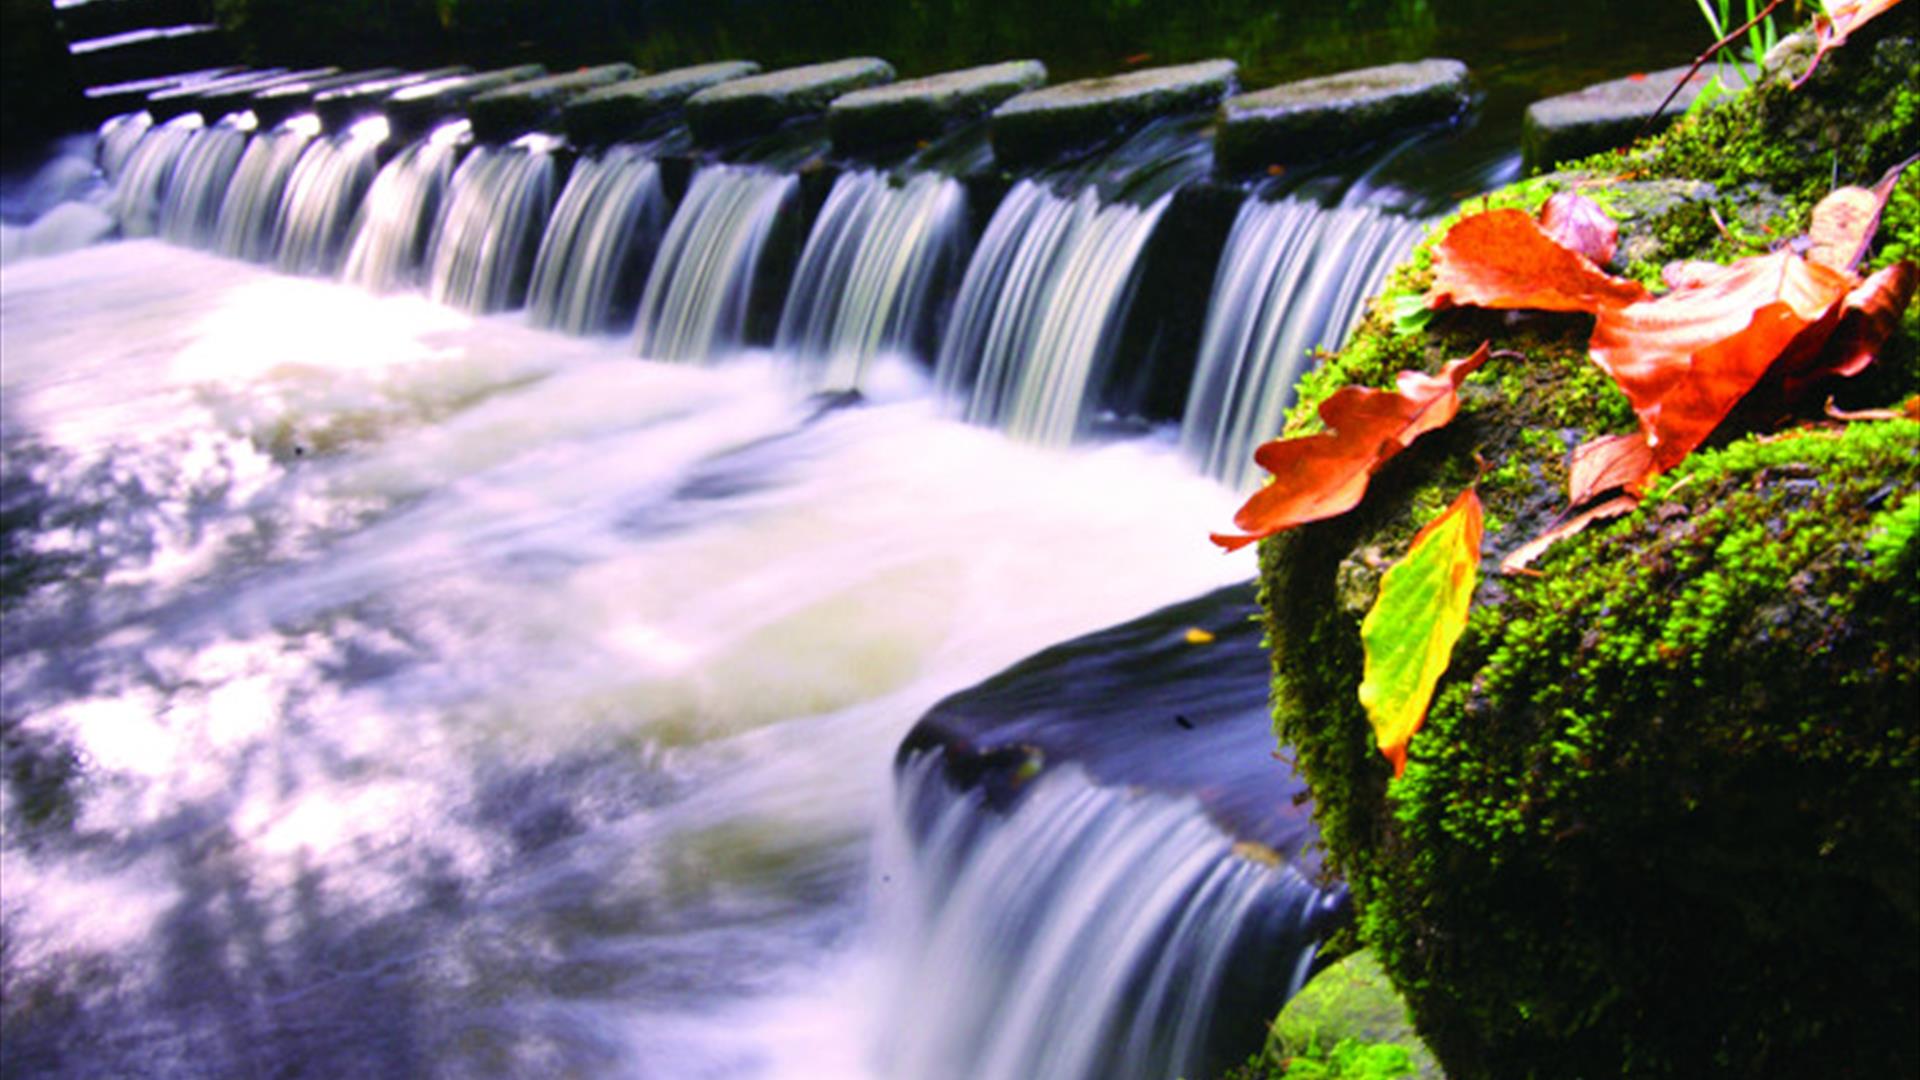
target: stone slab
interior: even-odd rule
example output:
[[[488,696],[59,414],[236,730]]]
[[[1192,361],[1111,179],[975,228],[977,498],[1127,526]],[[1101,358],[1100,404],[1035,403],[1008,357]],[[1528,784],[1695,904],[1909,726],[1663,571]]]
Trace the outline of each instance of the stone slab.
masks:
[[[632,136],[663,116],[679,111],[689,97],[718,84],[759,74],[762,67],[753,61],[733,60],[682,68],[599,87],[565,103],[562,124],[569,138],[581,144],[602,144]]]
[[[686,119],[696,142],[710,146],[768,132],[791,119],[824,112],[832,101],[849,92],[894,81],[895,71],[888,62],[869,56],[791,68],[723,83],[697,93],[686,101]]]
[[[1448,120],[1466,110],[1470,97],[1467,66],[1454,59],[1427,59],[1354,70],[1285,84],[1229,98],[1221,104],[1215,143],[1216,160],[1225,171],[1246,171],[1330,157],[1411,127]]]
[[[229,113],[246,108],[252,94],[259,90],[286,83],[305,81],[337,73],[337,68],[326,67],[293,71],[279,70],[215,81],[209,84],[182,87],[176,90],[155,93],[148,98],[148,110],[157,121],[165,121],[186,112],[197,111],[210,123]]]
[[[255,114],[261,130],[268,130],[295,114],[307,111],[318,94],[331,90],[355,86],[400,74],[399,70],[389,67],[342,73],[306,80],[296,80],[257,90],[249,98],[248,106]]]
[[[1599,83],[1574,92],[1533,102],[1525,112],[1522,134],[1523,169],[1528,173],[1540,172],[1559,162],[1625,145],[1639,133],[1662,100],[1687,73],[1684,66]],[[1683,113],[1711,77],[1711,69],[1704,68],[1688,82],[1650,130],[1662,130]]]
[[[629,63],[615,63],[516,83],[481,93],[466,102],[467,115],[472,122],[475,137],[484,141],[505,141],[535,129],[549,127],[557,130],[564,104],[593,89],[634,78],[641,73]]]
[[[1005,164],[1028,164],[1057,157],[1064,151],[1092,145],[1160,116],[1211,108],[1236,88],[1237,66],[1230,60],[1209,60],[1190,64],[1144,69],[1119,75],[1075,81],[1021,94],[1000,105],[992,114],[991,138],[996,157]]]
[[[313,110],[320,118],[325,129],[331,132],[343,130],[362,118],[379,112],[383,103],[393,92],[407,87],[473,73],[469,67],[453,66],[425,71],[403,73],[317,93],[313,99]]]
[[[983,116],[1008,99],[1046,84],[1048,71],[1038,60],[1018,60],[960,70],[854,91],[834,100],[827,111],[829,129],[835,149],[848,152],[930,138],[956,125]]]
[[[529,64],[427,82],[396,90],[386,98],[383,109],[396,135],[420,135],[440,122],[458,115],[471,98],[494,90],[544,77],[548,73],[542,64]]]

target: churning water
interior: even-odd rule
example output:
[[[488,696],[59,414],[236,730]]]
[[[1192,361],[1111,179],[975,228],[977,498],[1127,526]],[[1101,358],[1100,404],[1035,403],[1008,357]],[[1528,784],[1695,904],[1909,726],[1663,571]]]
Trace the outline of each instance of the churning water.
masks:
[[[941,1041],[968,1037],[995,1008],[957,982],[940,990],[955,1027],[904,1043],[889,998],[915,979],[870,912],[894,888],[926,888],[912,857],[875,853],[875,823],[893,820],[891,758],[903,734],[933,701],[1042,646],[1213,587],[1246,572],[1203,538],[1236,501],[1157,442],[1045,451],[946,418],[909,368],[889,369],[861,408],[822,410],[772,361],[703,366],[637,361],[619,341],[564,337],[408,296],[386,296],[138,240],[18,264],[0,285],[6,545],[4,879],[4,1021],[10,1065],[60,1075],[938,1076]],[[1086,826],[1069,845],[1116,851],[1164,838],[1167,882],[1154,904],[1197,889],[1228,913],[1261,885],[1185,804],[1078,795],[1064,785],[1035,795],[1080,802]],[[935,912],[928,950],[961,951],[994,917],[956,892]],[[778,210],[780,186],[746,181],[743,203]],[[1035,1061],[1033,1038],[1010,1032],[1000,1061]],[[1163,991],[1156,1001],[1168,1025],[1198,1024]],[[1060,979],[1041,931],[1031,960],[1046,979]],[[1146,1033],[1142,1061],[1178,1060]],[[1085,1036],[1055,1052],[1090,1054]]]

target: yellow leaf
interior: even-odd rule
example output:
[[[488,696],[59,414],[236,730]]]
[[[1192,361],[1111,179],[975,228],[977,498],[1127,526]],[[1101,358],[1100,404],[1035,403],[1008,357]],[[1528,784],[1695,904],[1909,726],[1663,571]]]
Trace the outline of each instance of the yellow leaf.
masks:
[[[1192,627],[1185,632],[1185,641],[1192,645],[1200,645],[1212,643],[1215,639],[1214,634],[1202,628]]]
[[[1444,512],[1418,532],[1406,556],[1388,570],[1381,580],[1379,595],[1360,627],[1366,662],[1358,697],[1375,732],[1377,746],[1393,765],[1395,778],[1405,772],[1407,744],[1423,723],[1437,684],[1449,663],[1453,647],[1464,629],[1478,574],[1484,515],[1476,492],[1470,487]]]

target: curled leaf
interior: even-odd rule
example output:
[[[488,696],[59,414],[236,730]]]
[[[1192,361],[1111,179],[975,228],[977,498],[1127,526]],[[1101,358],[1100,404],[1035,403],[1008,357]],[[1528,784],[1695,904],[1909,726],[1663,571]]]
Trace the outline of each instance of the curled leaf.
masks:
[[[1882,213],[1902,173],[1917,158],[1911,157],[1891,167],[1871,189],[1851,186],[1834,189],[1812,210],[1806,258],[1835,269],[1851,272],[1857,267],[1877,231]]]
[[[1619,517],[1631,512],[1639,505],[1640,497],[1630,494],[1622,494],[1598,503],[1581,512],[1562,519],[1533,540],[1511,552],[1501,563],[1501,573],[1509,575],[1527,573],[1526,568],[1548,550],[1553,544],[1579,533],[1595,522]]]
[[[1845,44],[1849,36],[1865,24],[1897,4],[1901,0],[1827,0],[1824,13],[1815,17],[1814,24],[1817,47],[1812,62],[1794,83],[1796,88],[1809,78],[1827,53]]]
[[[1273,475],[1274,480],[1248,499],[1233,519],[1243,535],[1212,534],[1213,542],[1229,551],[1304,523],[1336,516],[1358,505],[1374,472],[1418,437],[1450,422],[1458,411],[1458,386],[1487,360],[1490,351],[1485,343],[1471,356],[1449,362],[1435,375],[1404,371],[1398,375],[1396,392],[1349,386],[1332,393],[1318,408],[1326,432],[1270,441],[1257,449],[1254,460]]]
[[[1568,312],[1592,312],[1644,300],[1649,294],[1639,283],[1605,274],[1584,256],[1553,239],[1531,216],[1515,208],[1476,213],[1460,219],[1434,248],[1435,279],[1426,299],[1430,308],[1468,305],[1499,309],[1525,309]]]
[[[1379,593],[1361,628],[1365,664],[1358,697],[1375,733],[1376,744],[1392,764],[1396,778],[1405,771],[1407,743],[1423,724],[1438,682],[1448,666],[1454,646],[1463,631],[1477,579],[1483,528],[1483,510],[1475,489],[1468,488],[1444,512],[1419,531],[1405,556],[1382,576]]]
[[[1829,377],[1854,377],[1871,364],[1887,340],[1897,331],[1902,314],[1915,293],[1918,275],[1914,264],[1905,261],[1883,268],[1849,291],[1841,304],[1839,322],[1826,346],[1785,371],[1785,391],[1789,400],[1800,397],[1809,386]]]
[[[1617,250],[1618,224],[1591,198],[1572,192],[1560,192],[1550,197],[1542,207],[1539,216],[1539,224],[1543,231],[1565,247],[1584,256],[1597,267],[1604,267],[1611,262]]]
[[[1641,433],[1637,433],[1601,437],[1582,444],[1572,452],[1569,467],[1569,506],[1582,506],[1596,496],[1616,489],[1639,490],[1653,472],[1652,450]]]
[[[1839,303],[1853,284],[1848,276],[1785,251],[1738,261],[1717,274],[1702,274],[1698,286],[1626,306],[1599,309],[1589,353],[1628,395],[1653,454],[1654,470],[1666,471],[1702,442],[1777,361],[1790,372],[1816,354],[1839,322]]]

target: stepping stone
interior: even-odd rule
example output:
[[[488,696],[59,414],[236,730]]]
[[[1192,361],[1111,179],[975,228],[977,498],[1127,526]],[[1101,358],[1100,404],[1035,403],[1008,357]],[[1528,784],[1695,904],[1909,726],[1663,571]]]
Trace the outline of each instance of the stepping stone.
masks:
[[[1120,75],[1081,80],[1020,94],[999,106],[992,114],[991,138],[996,157],[1005,164],[1025,164],[1054,158],[1066,150],[1090,146],[1160,116],[1202,110],[1213,106],[1234,90],[1238,67],[1230,60],[1214,60],[1182,65],[1145,69]]]
[[[416,136],[424,133],[442,121],[459,115],[469,100],[481,94],[544,77],[547,73],[543,65],[529,64],[426,82],[395,91],[386,98],[384,110],[395,135]]]
[[[210,124],[229,113],[244,109],[253,92],[280,84],[307,80],[337,73],[337,68],[326,67],[293,71],[274,69],[218,79],[210,83],[187,85],[149,95],[147,109],[159,123],[188,112],[198,111]]]
[[[476,138],[483,141],[504,142],[534,129],[551,127],[556,130],[564,105],[570,100],[593,89],[634,78],[641,73],[629,63],[615,63],[563,74],[519,82],[473,96],[467,101],[466,110]]]
[[[106,85],[186,70],[205,68],[233,62],[232,49],[220,27],[210,23],[198,22],[183,25],[152,27],[70,42],[68,47],[75,77],[83,86]]]
[[[853,91],[834,100],[828,109],[828,125],[835,149],[846,152],[931,138],[952,127],[980,117],[1011,97],[1044,85],[1048,76],[1045,66],[1037,60],[1019,60],[938,74],[923,78]]]
[[[251,95],[248,105],[257,118],[260,131],[270,130],[288,118],[309,110],[315,96],[325,91],[353,86],[398,75],[398,68],[380,68],[332,75],[309,80],[297,80],[258,90]]]
[[[1230,98],[1222,103],[1215,143],[1216,160],[1226,171],[1244,171],[1329,157],[1411,127],[1448,120],[1462,112],[1469,103],[1468,69],[1459,61],[1447,59],[1428,59],[1349,71],[1280,85]]]
[[[244,69],[236,67],[219,67],[88,88],[83,95],[95,111],[103,115],[138,110],[145,107],[148,98],[155,93],[192,86],[203,88],[220,79],[229,78],[246,73]]]
[[[314,111],[320,118],[325,129],[331,133],[345,130],[361,119],[379,112],[382,104],[393,92],[406,87],[472,73],[470,67],[453,66],[421,72],[406,73],[318,93],[313,98]]]
[[[1685,66],[1599,83],[1574,92],[1533,102],[1525,112],[1522,135],[1523,170],[1529,174],[1552,167],[1555,163],[1626,145],[1639,133],[1664,98],[1687,73]],[[1648,132],[1662,130],[1683,114],[1711,77],[1712,71],[1703,67],[1681,90]]]
[[[710,146],[769,132],[792,118],[821,113],[836,99],[852,91],[894,81],[895,69],[883,59],[865,57],[793,68],[727,82],[699,92],[686,101],[686,119],[696,142]]]
[[[609,143],[638,134],[656,119],[679,110],[692,95],[725,82],[758,74],[761,65],[750,61],[723,61],[678,69],[613,84],[590,91],[566,103],[562,123],[569,138],[581,144]]]

